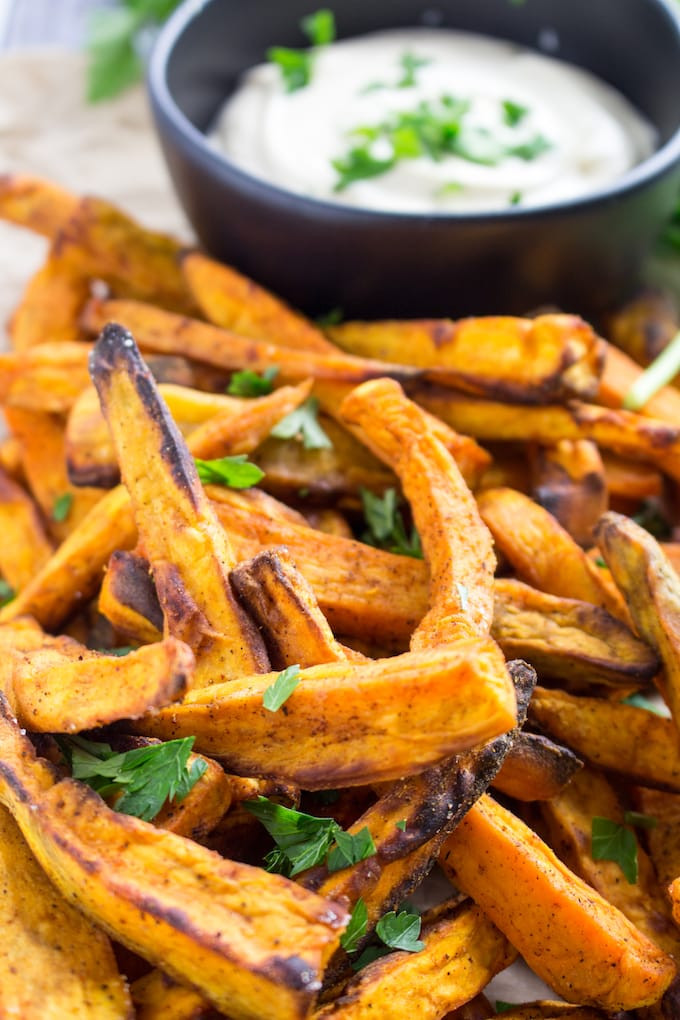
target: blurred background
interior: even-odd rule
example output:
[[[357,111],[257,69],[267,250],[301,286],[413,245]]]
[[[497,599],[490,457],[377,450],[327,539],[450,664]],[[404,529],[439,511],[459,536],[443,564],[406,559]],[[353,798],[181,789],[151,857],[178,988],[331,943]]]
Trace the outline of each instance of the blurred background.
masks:
[[[86,41],[88,17],[94,9],[113,6],[112,0],[69,0],[0,0],[0,47],[5,50],[40,45],[53,45],[79,48]]]

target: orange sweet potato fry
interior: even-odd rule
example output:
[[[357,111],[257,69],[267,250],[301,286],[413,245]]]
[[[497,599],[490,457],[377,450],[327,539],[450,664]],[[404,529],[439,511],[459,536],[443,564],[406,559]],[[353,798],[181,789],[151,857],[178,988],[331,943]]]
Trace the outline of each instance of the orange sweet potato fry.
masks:
[[[29,349],[33,346],[47,342],[77,341],[80,336],[80,316],[83,308],[90,295],[90,287],[88,279],[63,260],[51,254],[45,263],[30,280],[22,298],[12,314],[8,330],[12,347],[18,351]]]
[[[612,408],[621,408],[626,395],[643,370],[628,354],[612,345],[607,345],[604,369],[597,398],[599,403]],[[676,425],[680,420],[680,393],[675,387],[666,386],[659,389],[641,409],[640,414]]]
[[[64,189],[53,183],[44,179],[22,174],[0,174],[0,218],[53,239],[77,209],[79,199]]]
[[[0,354],[0,397],[4,404],[33,411],[67,414],[81,392],[90,385],[87,364],[92,345],[80,342],[69,342],[65,340],[57,343],[44,342],[21,351]]]
[[[52,546],[46,534],[35,504],[24,490],[0,469],[0,533],[2,537],[0,544],[0,574],[15,591],[26,586],[37,572],[51,556]]]
[[[593,544],[593,530],[599,518],[608,508],[608,496],[602,459],[596,445],[590,440],[564,440],[552,447],[538,447],[533,458],[532,496],[542,506],[548,510],[579,545],[587,548]]]

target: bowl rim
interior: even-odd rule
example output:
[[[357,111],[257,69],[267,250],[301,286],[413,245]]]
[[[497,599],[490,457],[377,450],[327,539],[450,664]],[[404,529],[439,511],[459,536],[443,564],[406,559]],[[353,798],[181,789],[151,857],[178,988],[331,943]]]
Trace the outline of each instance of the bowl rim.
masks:
[[[173,49],[189,24],[216,0],[184,0],[162,28],[151,53],[147,75],[147,87],[155,112],[169,122],[177,135],[191,145],[204,169],[231,184],[235,183],[264,199],[287,205],[302,216],[316,219],[325,217],[360,223],[406,223],[436,225],[446,229],[457,223],[508,224],[518,220],[531,220],[549,215],[560,217],[587,210],[593,206],[620,200],[661,178],[680,161],[680,125],[663,145],[610,184],[584,195],[530,207],[512,206],[499,210],[485,210],[457,213],[395,211],[364,208],[307,196],[287,189],[244,170],[208,142],[207,136],[195,126],[179,107],[170,90],[167,79],[167,68]],[[680,4],[673,0],[645,0],[661,10],[674,30],[680,51]]]

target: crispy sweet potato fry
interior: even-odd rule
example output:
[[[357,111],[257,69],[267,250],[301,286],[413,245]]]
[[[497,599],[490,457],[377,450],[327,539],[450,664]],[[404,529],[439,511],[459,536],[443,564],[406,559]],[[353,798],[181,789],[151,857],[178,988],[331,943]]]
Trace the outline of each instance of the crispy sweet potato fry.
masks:
[[[595,765],[626,777],[639,784],[673,792],[680,792],[680,749],[678,745],[677,732],[672,722],[643,709],[606,700],[572,696],[562,691],[539,688],[535,692],[530,708],[530,719],[557,740],[568,745],[580,756]]]
[[[181,986],[159,970],[154,970],[132,982],[130,990],[135,1009],[136,1020],[215,1020],[224,1015],[216,1013],[203,997],[191,989]]]
[[[140,820],[111,811],[97,794],[72,779],[56,782],[47,764],[36,758],[29,741],[20,734],[6,709],[0,720],[0,798],[14,816],[33,853],[60,890],[117,939],[178,979],[198,988],[216,1007],[228,1011],[233,1020],[303,1020],[319,985],[319,975],[347,920],[343,910],[281,877],[223,859],[195,843]]]
[[[182,354],[218,367],[233,370],[246,368],[260,372],[277,365],[281,379],[296,381],[307,378],[339,380],[351,384],[386,375],[405,380],[419,378],[423,373],[418,369],[359,359],[336,351],[328,353],[298,350],[264,341],[253,340],[202,322],[166,312],[154,306],[135,301],[113,300],[103,302],[91,301],[86,309],[83,320],[86,330],[96,333],[111,321],[119,322],[135,335],[142,350],[170,354]]]
[[[659,654],[665,670],[655,680],[670,709],[676,725],[680,728],[680,579],[652,535],[633,521],[619,514],[610,513],[603,516],[596,531],[596,538],[616,583],[624,595],[638,632]]]
[[[602,774],[588,766],[557,796],[541,805],[541,812],[547,828],[549,841],[562,861],[624,914],[643,933],[677,960],[680,955],[680,936],[673,924],[667,902],[656,881],[653,865],[641,846],[637,845],[638,879],[633,883],[624,880],[618,862],[610,860],[594,860],[591,854],[591,824],[594,817],[606,818],[620,825],[624,824],[624,810],[614,790]]]
[[[137,350],[131,335],[114,324],[105,329],[92,355],[92,373],[119,456],[123,478],[132,500],[136,523],[151,562],[168,632],[188,642],[197,655],[195,683],[200,685],[267,669],[268,659],[260,635],[234,598],[228,579],[228,570],[236,563],[226,535],[219,526],[198,477],[195,465]]]
[[[538,447],[533,460],[533,473],[532,496],[537,502],[551,513],[578,544],[587,548],[593,544],[593,530],[598,519],[608,508],[608,496],[602,459],[595,444],[588,440],[562,440],[553,447]]]
[[[564,405],[550,405],[542,407],[518,406],[460,395],[442,388],[418,389],[415,397],[427,410],[436,415],[456,430],[481,440],[534,441],[550,446],[563,439],[591,439],[601,447],[624,457],[649,463],[676,479],[680,479],[680,427],[676,420],[672,423],[622,410],[602,407],[573,400]]]
[[[621,408],[624,398],[633,384],[642,372],[642,368],[625,353],[612,345],[607,345],[606,360],[597,398],[599,403],[612,408]],[[660,388],[641,410],[641,414],[676,426],[680,420],[680,394],[675,387],[666,386]]]
[[[146,559],[132,552],[117,550],[112,554],[102,582],[98,602],[99,612],[108,619],[116,631],[126,638],[142,643],[152,643],[161,639],[163,627],[163,615],[151,574],[149,563]]]
[[[196,750],[219,757],[231,772],[289,780],[311,790],[346,785],[359,785],[417,772],[442,759],[512,728],[515,720],[515,694],[502,657],[491,640],[468,638],[441,649],[359,664],[332,663],[301,670],[299,685],[287,701],[285,713],[266,710],[261,697],[276,675],[255,676],[190,692],[181,704],[135,723],[137,731],[167,739],[188,734],[196,735]]]
[[[22,174],[2,174],[0,178],[0,218],[16,224],[53,239],[77,209],[79,199],[52,182],[40,178]]]
[[[459,321],[433,320],[370,322],[346,322],[328,329],[327,333],[341,348],[355,355],[414,365],[422,368],[447,366],[463,375],[466,383],[461,389],[488,394],[491,398],[527,403],[546,403],[572,396],[591,400],[597,393],[605,346],[583,320],[571,315],[543,315],[532,319],[505,317],[468,318]]]
[[[319,607],[311,587],[297,570],[287,550],[282,548],[276,551],[269,550],[241,564],[229,575],[239,599],[264,634],[272,666],[282,670],[294,662],[303,668],[328,662],[345,661],[348,655],[336,640]]]
[[[83,1020],[131,1020],[132,1009],[128,991],[119,973],[108,938],[55,890],[36,861],[11,816],[3,807],[0,816],[0,924],[4,936],[0,945],[0,1013],[6,1017],[19,1017],[23,1020],[61,1020],[66,1016]]]
[[[623,500],[635,503],[651,497],[658,497],[662,495],[663,485],[662,477],[659,471],[653,467],[619,457],[607,451],[602,451],[602,459],[604,468],[606,485],[610,499],[617,500]]]
[[[533,970],[562,996],[609,1010],[637,1008],[657,1002],[677,972],[672,959],[644,936],[624,915],[573,874],[527,826],[505,809],[484,795],[448,838],[440,855],[440,865],[460,889],[473,897],[486,914],[499,926]]]
[[[588,689],[594,684],[621,686],[634,682],[646,682],[653,678],[659,667],[659,660],[650,647],[637,639],[625,625],[605,610],[588,602],[547,594],[516,580],[497,578],[494,583],[494,618],[491,632],[507,656],[525,658],[543,675],[562,680],[573,690]]]
[[[231,267],[217,262],[198,252],[189,251],[181,259],[181,267],[189,287],[203,314],[209,322],[244,336],[302,350],[335,351],[334,346],[324,337],[323,333],[303,316],[293,311],[279,299]]]
[[[519,732],[507,754],[499,772],[492,782],[493,786],[501,792],[520,801],[546,801],[555,796],[569,783],[582,766],[582,762],[568,749],[536,734]]]
[[[660,886],[665,889],[680,873],[680,796],[662,791],[639,787],[634,792],[634,797],[637,808],[654,819],[656,823],[655,827],[645,831],[646,842]]]
[[[181,697],[188,687],[193,671],[193,657],[188,647],[171,637],[162,642],[141,648],[125,656],[108,656],[88,651],[74,642],[60,649],[49,647],[23,653],[12,652],[12,672],[8,697],[15,713],[23,725],[37,732],[76,732],[93,728],[121,719],[136,718]]]
[[[15,350],[22,351],[47,341],[53,342],[76,341],[80,338],[80,316],[83,308],[90,295],[90,281],[62,259],[50,254],[44,264],[30,280],[20,302],[14,310],[8,328],[11,344]]]
[[[613,313],[608,320],[609,335],[614,345],[627,353],[639,365],[646,366],[660,354],[678,330],[678,310],[676,301],[669,293],[659,290],[647,289],[636,295],[628,302]]]
[[[397,384],[389,380],[378,380],[361,386],[348,395],[342,406],[342,416],[365,432],[369,446],[395,469],[411,507],[430,571],[430,609],[414,633],[412,645],[414,649],[432,647],[461,635],[489,633],[493,611],[493,576],[495,565],[491,537],[479,516],[474,499],[449,453],[429,429],[420,408],[405,397]]]
[[[38,412],[67,413],[80,394],[89,384],[87,361],[91,348],[90,344],[63,341],[58,343],[43,342],[24,351],[0,354],[0,396],[4,404]]]
[[[597,568],[551,514],[523,494],[510,489],[497,489],[481,492],[478,499],[479,512],[502,553],[515,569],[522,580],[553,595],[585,601],[604,608],[615,616],[625,616],[625,608],[618,592],[612,591],[605,585]]]
[[[418,953],[395,952],[370,964],[348,983],[339,998],[315,1011],[313,1020],[363,1020],[375,1016],[385,1020],[402,1020],[405,1011],[417,1011],[418,1020],[438,1020],[444,1012],[458,1006],[478,993],[493,976],[512,962],[517,954],[499,931],[477,906],[468,903],[422,929],[422,937],[425,947]]]
[[[46,535],[35,504],[23,489],[0,469],[0,532],[2,539],[0,546],[0,575],[16,590],[23,588],[50,557],[52,553],[52,546]]]

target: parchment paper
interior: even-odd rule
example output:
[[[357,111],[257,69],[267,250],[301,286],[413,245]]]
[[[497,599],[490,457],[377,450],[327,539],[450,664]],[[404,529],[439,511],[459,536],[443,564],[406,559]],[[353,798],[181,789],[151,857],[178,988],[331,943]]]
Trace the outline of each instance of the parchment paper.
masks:
[[[148,226],[191,240],[191,233],[174,196],[154,134],[144,90],[141,86],[110,102],[89,106],[84,101],[84,58],[78,54],[49,50],[6,55],[0,58],[0,172],[23,172],[44,176],[77,193],[98,194],[120,205]],[[0,222],[0,349],[6,343],[5,324],[30,275],[38,269],[46,252],[48,242],[25,231]],[[487,992],[490,1001],[518,1002],[557,997],[522,964],[517,964],[493,980]],[[424,900],[447,887],[443,878],[441,883],[433,881],[418,902],[425,906]]]

